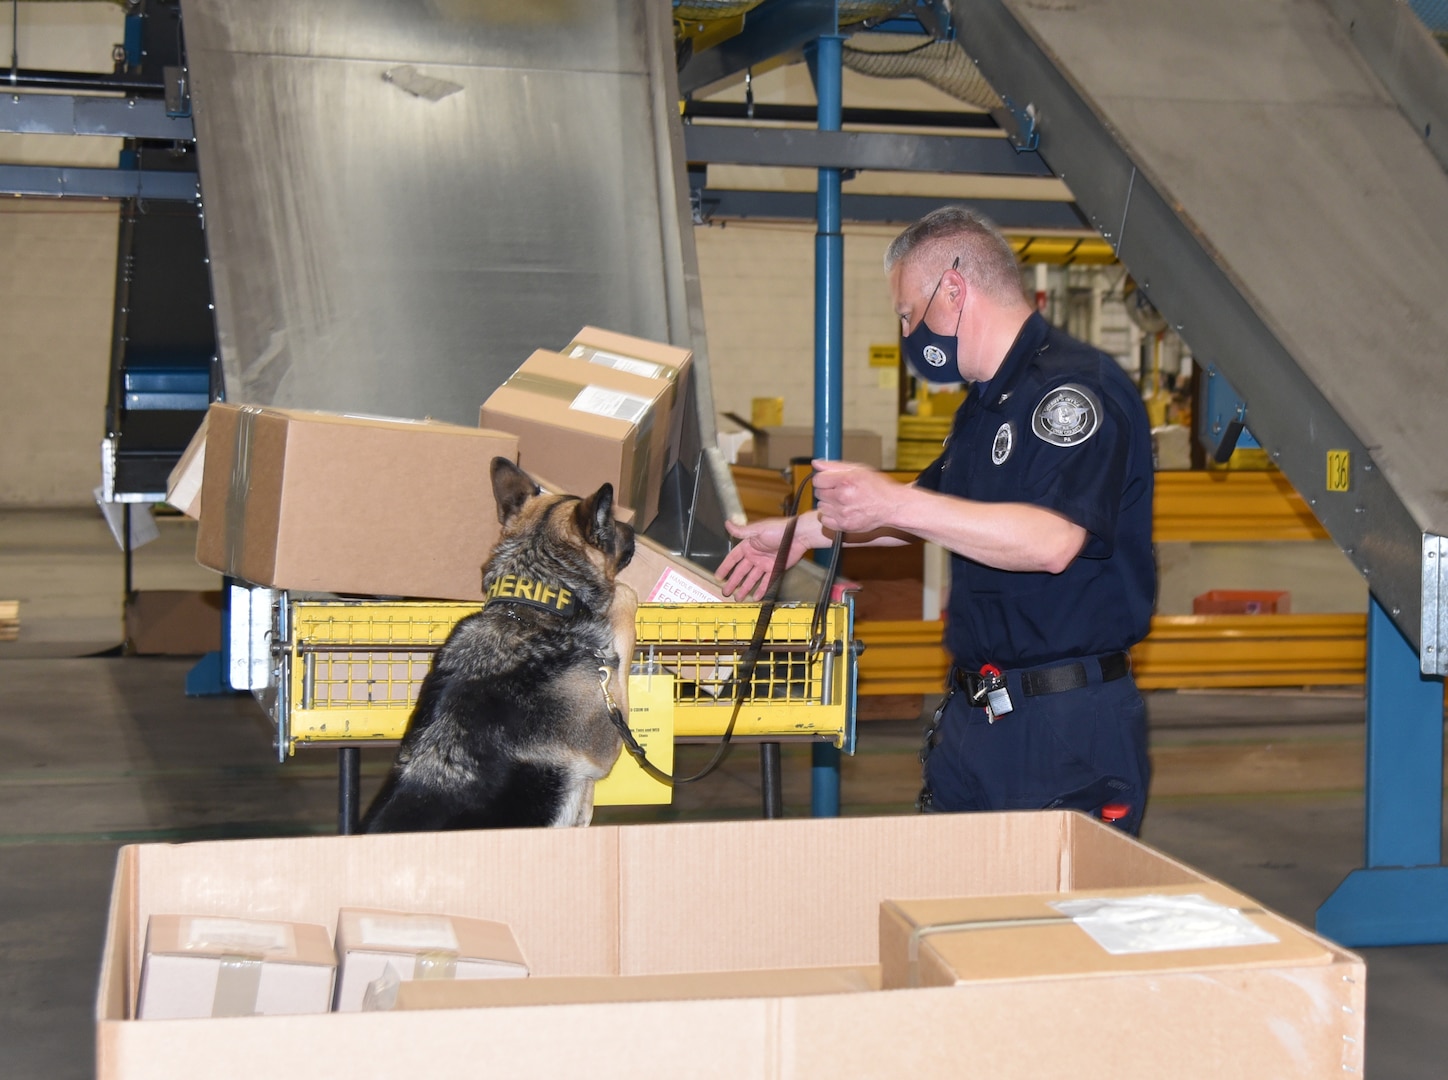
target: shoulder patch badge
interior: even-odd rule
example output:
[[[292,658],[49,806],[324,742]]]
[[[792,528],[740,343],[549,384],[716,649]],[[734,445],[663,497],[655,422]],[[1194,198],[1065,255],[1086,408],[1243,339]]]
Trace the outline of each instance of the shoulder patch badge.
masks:
[[[994,465],[1000,466],[1010,457],[1013,447],[1014,434],[1012,425],[1008,422],[1001,424],[994,438],[992,446],[992,460]]]
[[[1032,419],[1032,430],[1042,440],[1055,446],[1074,446],[1083,443],[1096,433],[1101,424],[1102,409],[1099,401],[1093,392],[1077,384],[1064,384],[1047,392],[1036,406]]]

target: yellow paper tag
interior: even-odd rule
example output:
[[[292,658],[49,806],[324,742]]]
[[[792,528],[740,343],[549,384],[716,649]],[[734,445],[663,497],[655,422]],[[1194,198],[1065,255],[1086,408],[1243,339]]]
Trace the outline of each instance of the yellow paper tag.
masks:
[[[1327,455],[1327,477],[1326,490],[1332,492],[1346,492],[1350,490],[1351,478],[1351,452],[1347,450],[1328,450]]]
[[[672,773],[674,757],[674,676],[670,674],[629,675],[629,726],[651,764],[667,773]],[[621,752],[611,772],[595,785],[594,805],[628,805],[669,804],[672,800],[672,785],[661,782],[646,772],[626,748]]]

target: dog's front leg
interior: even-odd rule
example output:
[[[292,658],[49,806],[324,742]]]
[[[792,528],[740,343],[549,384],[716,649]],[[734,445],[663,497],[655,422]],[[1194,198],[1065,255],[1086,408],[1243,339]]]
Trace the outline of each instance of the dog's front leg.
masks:
[[[636,644],[638,597],[631,587],[621,582],[615,582],[615,593],[610,613],[610,621],[613,633],[613,645],[615,653],[619,658],[619,666],[615,697],[617,704],[626,720],[629,715],[628,690],[629,676]]]
[[[572,824],[578,827],[590,826],[593,813],[595,781],[590,779],[583,784],[584,789],[582,798],[580,802],[577,814]]]

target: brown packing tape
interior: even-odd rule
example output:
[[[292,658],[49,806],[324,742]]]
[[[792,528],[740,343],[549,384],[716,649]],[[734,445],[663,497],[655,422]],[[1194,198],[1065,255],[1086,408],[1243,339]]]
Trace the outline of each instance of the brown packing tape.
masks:
[[[590,363],[652,378],[659,378],[672,383],[678,379],[678,370],[666,364],[655,361],[635,358],[586,344],[575,344],[566,354],[572,358],[583,359]],[[641,368],[648,368],[653,370],[645,371]]]
[[[257,955],[232,953],[221,956],[216,989],[211,1012],[211,1017],[232,1017],[251,1016],[255,1014],[263,964],[262,958]]]
[[[454,950],[426,950],[416,954],[413,978],[417,980],[455,980],[459,954]]]
[[[586,384],[525,371],[518,371],[508,378],[503,385],[522,391],[567,401],[571,401],[585,388]]]
[[[225,547],[225,561],[227,572],[235,575],[239,573],[241,560],[245,551],[246,498],[250,486],[251,458],[255,421],[263,410],[255,406],[243,406],[238,411],[235,444],[226,512]]]

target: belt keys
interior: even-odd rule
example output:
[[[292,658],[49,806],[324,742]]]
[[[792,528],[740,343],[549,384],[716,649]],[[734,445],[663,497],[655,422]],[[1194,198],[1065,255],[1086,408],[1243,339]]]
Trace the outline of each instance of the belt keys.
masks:
[[[972,697],[976,705],[982,704],[986,711],[988,721],[993,724],[995,720],[1011,712],[1014,708],[1003,672],[995,665],[987,663],[980,668],[981,683]]]

